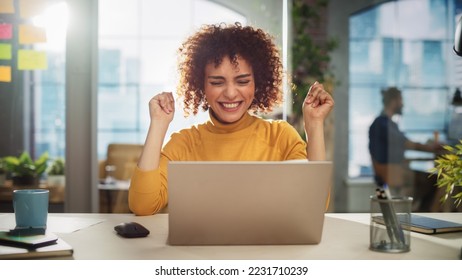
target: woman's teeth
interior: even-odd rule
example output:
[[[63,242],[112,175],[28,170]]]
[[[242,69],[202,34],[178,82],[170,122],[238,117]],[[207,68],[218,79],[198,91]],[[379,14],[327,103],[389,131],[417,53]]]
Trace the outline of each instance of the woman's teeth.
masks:
[[[235,108],[239,105],[239,102],[235,102],[237,103],[222,103],[222,105],[226,108],[230,109]]]

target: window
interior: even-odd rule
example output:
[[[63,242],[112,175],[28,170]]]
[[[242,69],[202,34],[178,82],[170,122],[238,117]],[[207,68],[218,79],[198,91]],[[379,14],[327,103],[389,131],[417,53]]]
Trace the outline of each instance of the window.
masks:
[[[26,114],[32,113],[31,132],[31,136],[30,140],[35,159],[44,152],[49,152],[50,158],[65,157],[65,58],[66,32],[68,16],[67,3],[56,1],[49,1],[41,14],[31,18],[31,23],[35,26],[44,28],[46,32],[46,42],[34,44],[32,48],[38,51],[45,51],[47,58],[47,68],[43,70],[35,70],[23,72],[26,86],[24,92],[27,100],[28,98],[31,105],[30,111],[26,110]]]
[[[457,84],[453,77],[454,67],[452,62],[453,26],[456,14],[458,0],[401,0],[382,4],[356,14],[350,17],[350,64],[349,75],[350,79],[349,112],[349,177],[368,176],[373,175],[368,148],[368,129],[374,119],[382,110],[381,89],[392,86],[400,88],[403,93],[404,104],[403,115],[398,121],[401,130],[412,140],[423,143],[433,138],[433,132],[438,130],[444,142],[447,133],[446,129],[450,100]]]

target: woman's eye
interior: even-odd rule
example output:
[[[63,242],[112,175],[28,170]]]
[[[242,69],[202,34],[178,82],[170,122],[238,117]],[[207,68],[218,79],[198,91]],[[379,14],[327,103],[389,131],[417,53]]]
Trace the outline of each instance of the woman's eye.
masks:
[[[238,83],[240,85],[245,85],[249,83],[251,81],[249,80],[239,80]]]
[[[211,85],[216,86],[221,85],[224,83],[222,82],[210,82]]]

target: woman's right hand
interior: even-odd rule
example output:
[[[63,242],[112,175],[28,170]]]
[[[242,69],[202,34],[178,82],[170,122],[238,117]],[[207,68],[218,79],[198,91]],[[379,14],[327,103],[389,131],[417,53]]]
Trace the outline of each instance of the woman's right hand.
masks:
[[[156,95],[149,101],[149,107],[151,122],[145,142],[144,147],[138,162],[138,167],[143,170],[151,170],[159,168],[160,158],[164,139],[169,125],[173,119],[175,110],[175,102],[171,92],[163,92]]]
[[[163,122],[168,125],[173,120],[175,109],[175,101],[172,92],[163,92],[156,95],[151,99],[149,103],[149,107],[151,122]]]

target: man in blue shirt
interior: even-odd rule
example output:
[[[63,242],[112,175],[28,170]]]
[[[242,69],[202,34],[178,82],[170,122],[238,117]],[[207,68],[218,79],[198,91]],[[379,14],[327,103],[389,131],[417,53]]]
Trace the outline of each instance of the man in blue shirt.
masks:
[[[399,129],[398,125],[391,118],[397,114],[402,115],[403,104],[402,93],[397,87],[391,87],[382,91],[383,110],[380,115],[376,118],[370,127],[369,132],[369,150],[373,165],[375,176],[374,178],[377,185],[382,186],[386,183],[395,194],[401,194],[404,183],[405,172],[409,169],[405,165],[404,151],[408,149],[413,150],[417,150],[431,152],[435,152],[439,145],[436,143],[428,145],[417,143],[410,140]]]

